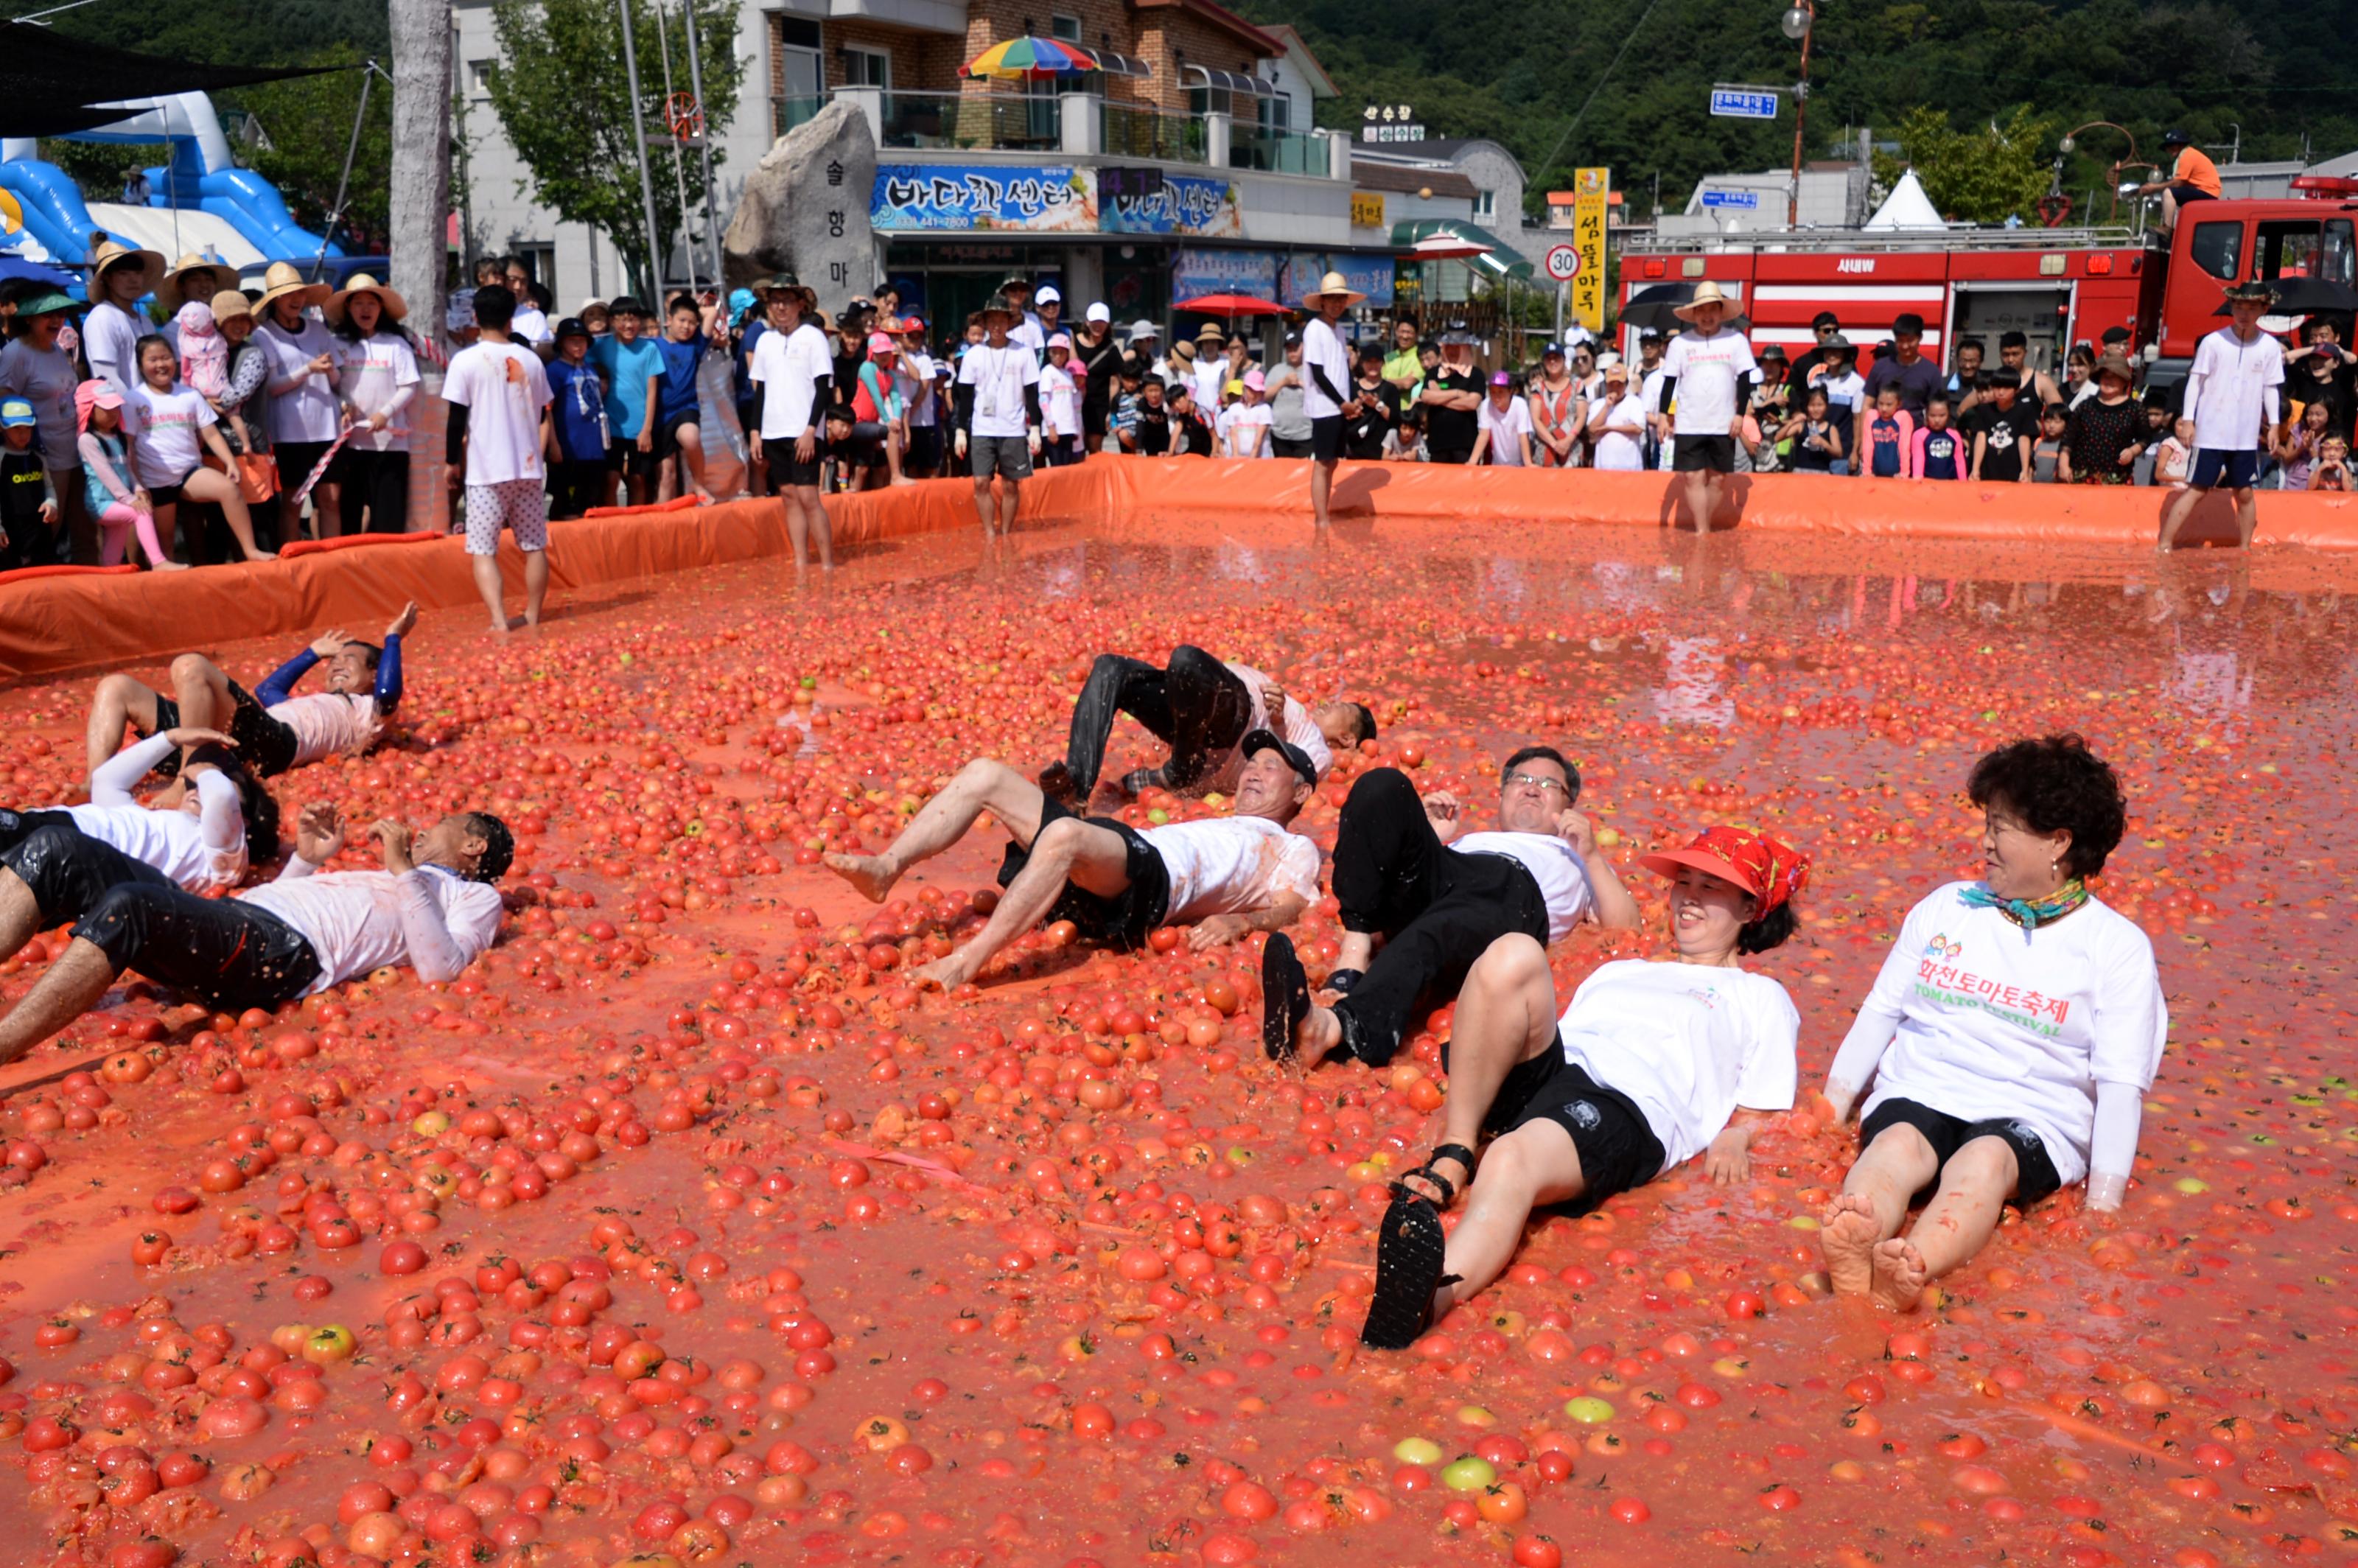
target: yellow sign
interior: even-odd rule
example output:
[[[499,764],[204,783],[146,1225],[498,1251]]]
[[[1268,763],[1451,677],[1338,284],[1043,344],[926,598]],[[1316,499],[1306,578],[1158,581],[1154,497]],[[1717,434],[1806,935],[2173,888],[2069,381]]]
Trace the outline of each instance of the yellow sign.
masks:
[[[1602,332],[1604,323],[1607,195],[1610,188],[1609,168],[1581,168],[1575,171],[1573,243],[1580,254],[1580,267],[1569,285],[1571,311],[1575,320],[1593,332]]]
[[[1379,228],[1385,226],[1385,196],[1379,192],[1355,192],[1351,199],[1351,224],[1355,227]]]

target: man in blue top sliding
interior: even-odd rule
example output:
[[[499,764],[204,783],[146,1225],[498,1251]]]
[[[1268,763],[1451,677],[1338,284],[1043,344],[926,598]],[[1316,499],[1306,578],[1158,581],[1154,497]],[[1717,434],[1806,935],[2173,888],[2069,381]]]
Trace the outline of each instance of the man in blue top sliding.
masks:
[[[400,640],[416,623],[418,607],[411,601],[386,628],[381,647],[331,630],[279,667],[252,694],[226,676],[211,659],[194,653],[178,655],[170,666],[174,695],[168,697],[125,675],[109,675],[98,686],[87,735],[89,766],[93,772],[119,750],[126,725],[146,736],[182,727],[220,730],[233,738],[239,762],[258,776],[269,777],[340,752],[365,751],[401,697]],[[293,696],[294,685],[323,660],[327,667],[323,692]],[[178,774],[182,758],[176,752],[161,759],[155,771],[168,777]]]

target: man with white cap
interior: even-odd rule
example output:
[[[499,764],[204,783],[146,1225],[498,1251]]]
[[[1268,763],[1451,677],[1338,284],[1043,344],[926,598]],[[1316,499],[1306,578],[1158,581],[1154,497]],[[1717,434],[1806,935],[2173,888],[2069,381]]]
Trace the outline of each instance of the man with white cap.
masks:
[[[1096,453],[1105,447],[1111,406],[1124,366],[1124,355],[1112,330],[1109,308],[1100,300],[1090,304],[1074,344],[1073,370],[1081,388],[1082,431],[1087,452]]]
[[[1340,457],[1346,413],[1357,415],[1361,406],[1354,389],[1349,356],[1337,328],[1344,312],[1365,298],[1339,271],[1324,276],[1317,291],[1307,296],[1304,302],[1314,313],[1303,331],[1301,356],[1304,410],[1311,423],[1311,488],[1314,526],[1323,531],[1330,525],[1330,500],[1333,479]]]
[[[1675,308],[1673,314],[1691,324],[1670,343],[1662,361],[1662,384],[1656,412],[1672,414],[1673,470],[1683,475],[1683,492],[1693,529],[1702,534],[1714,527],[1727,474],[1734,470],[1736,446],[1758,368],[1744,333],[1722,326],[1732,303],[1715,282],[1704,280],[1688,303]]]
[[[1036,326],[1039,336],[1037,350],[1044,363],[1046,341],[1061,332],[1068,333],[1068,330],[1061,319],[1062,296],[1056,286],[1049,284],[1039,287],[1034,296],[1034,310],[1032,319]]]

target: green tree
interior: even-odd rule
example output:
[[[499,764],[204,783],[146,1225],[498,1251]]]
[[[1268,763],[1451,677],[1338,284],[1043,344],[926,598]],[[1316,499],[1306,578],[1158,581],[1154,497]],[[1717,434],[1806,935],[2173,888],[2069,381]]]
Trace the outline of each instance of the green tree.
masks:
[[[238,148],[242,162],[280,188],[297,222],[319,232],[332,210],[362,92],[363,71],[354,69],[254,86],[232,94],[237,106],[254,115],[267,144]],[[388,180],[391,163],[391,88],[381,76],[371,88],[338,239],[350,251],[383,250],[388,215]],[[362,58],[355,45],[341,44],[320,52],[306,63],[358,67]]]
[[[1901,156],[1875,155],[1877,179],[1887,186],[1911,167],[1934,206],[1949,220],[1983,223],[2000,223],[2011,215],[2035,222],[2035,203],[2050,189],[2050,170],[2041,147],[2050,124],[2018,105],[2003,125],[1994,119],[1963,133],[1952,129],[1942,109],[1922,104],[1903,115],[1895,130]]]
[[[488,98],[505,135],[531,174],[523,188],[564,220],[590,224],[611,236],[644,290],[654,293],[650,258],[656,247],[645,233],[619,15],[613,0],[494,0],[492,10],[501,59],[486,72]],[[664,115],[662,51],[667,40],[677,90],[686,92],[686,12],[696,16],[708,133],[725,129],[735,110],[742,69],[735,49],[736,8],[721,0],[685,0],[665,7],[661,32],[656,11],[644,0],[629,0],[638,58],[642,114],[650,137],[668,134]],[[683,232],[677,189],[665,149],[649,148],[658,236],[700,243],[701,160],[684,153],[690,229]]]

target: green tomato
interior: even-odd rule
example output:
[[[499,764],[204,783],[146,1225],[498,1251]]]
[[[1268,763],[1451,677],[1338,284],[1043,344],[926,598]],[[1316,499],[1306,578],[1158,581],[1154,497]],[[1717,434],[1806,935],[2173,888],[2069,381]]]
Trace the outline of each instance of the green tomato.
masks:
[[[2174,1184],[2177,1191],[2184,1195],[2197,1195],[2209,1190],[2209,1184],[2196,1177],[2180,1177]]]
[[[1430,1466],[1439,1464],[1444,1456],[1444,1452],[1435,1442],[1421,1437],[1408,1437],[1400,1441],[1392,1450],[1393,1457],[1404,1464]]]
[[[430,1110],[421,1114],[414,1119],[412,1126],[415,1132],[422,1136],[430,1137],[438,1136],[450,1127],[451,1119],[448,1114],[438,1110]]]
[[[1150,810],[1147,815],[1151,823],[1157,826],[1168,824],[1170,817],[1167,809],[1157,807]]]
[[[1476,1456],[1466,1455],[1455,1460],[1442,1470],[1440,1477],[1444,1487],[1455,1491],[1465,1492],[1480,1491],[1493,1485],[1497,1478],[1497,1471],[1491,1464]]]
[[[1594,1396],[1583,1395],[1568,1400],[1563,1407],[1563,1413],[1573,1421],[1585,1424],[1600,1424],[1613,1419],[1617,1413],[1614,1406],[1606,1400]]]

